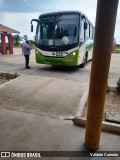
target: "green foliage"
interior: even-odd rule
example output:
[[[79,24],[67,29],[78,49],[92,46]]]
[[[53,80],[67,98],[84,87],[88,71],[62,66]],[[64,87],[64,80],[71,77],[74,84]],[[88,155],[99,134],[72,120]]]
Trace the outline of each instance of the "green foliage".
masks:
[[[116,39],[114,37],[113,42],[115,45],[116,43]]]
[[[10,48],[8,44],[6,46],[6,50],[10,50]]]
[[[13,35],[12,37],[13,39],[13,43],[14,47],[19,47],[20,43],[21,40],[22,42],[23,38],[21,36],[17,35]]]
[[[19,45],[19,35],[14,35],[13,38],[13,43],[15,46]]]
[[[116,44],[116,47],[120,48],[120,44]]]
[[[24,35],[23,38],[25,41],[28,40],[28,36],[26,35]]]
[[[120,49],[117,49],[116,47],[115,52],[116,53],[120,54]]]
[[[118,43],[116,46],[115,53],[116,53],[120,54],[120,45]]]
[[[117,87],[116,90],[117,88],[117,93],[119,93],[120,95],[120,77],[117,82]]]
[[[8,73],[0,72],[0,78],[3,79],[7,79],[8,80],[16,78],[19,76],[17,73],[13,74],[12,73]]]

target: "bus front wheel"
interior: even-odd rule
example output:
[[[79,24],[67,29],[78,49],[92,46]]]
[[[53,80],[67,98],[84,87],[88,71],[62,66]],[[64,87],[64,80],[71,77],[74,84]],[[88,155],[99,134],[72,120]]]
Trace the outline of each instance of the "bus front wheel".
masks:
[[[83,62],[84,63],[80,64],[80,68],[84,68],[87,62],[87,53],[84,57]]]

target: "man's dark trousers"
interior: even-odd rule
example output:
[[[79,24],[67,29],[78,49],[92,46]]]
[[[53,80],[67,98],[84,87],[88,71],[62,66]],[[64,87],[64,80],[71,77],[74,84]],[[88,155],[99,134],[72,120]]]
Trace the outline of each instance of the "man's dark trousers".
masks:
[[[23,55],[25,56],[26,68],[30,67],[29,66],[29,55]]]

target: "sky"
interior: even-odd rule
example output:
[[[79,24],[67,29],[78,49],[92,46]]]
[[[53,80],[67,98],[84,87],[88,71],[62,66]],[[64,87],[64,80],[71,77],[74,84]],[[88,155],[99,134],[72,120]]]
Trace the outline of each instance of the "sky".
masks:
[[[80,11],[84,12],[91,22],[95,25],[96,11],[97,4],[97,0],[0,0],[0,24],[6,25],[7,26],[20,32],[20,36],[28,35],[28,38],[32,40],[35,35],[35,27],[34,26],[34,31],[32,34],[31,31],[31,27],[30,23],[32,18],[37,19],[40,14],[52,12],[56,11],[73,10]],[[115,32],[114,36],[116,40],[116,42],[120,44],[120,3],[119,3],[116,22]]]

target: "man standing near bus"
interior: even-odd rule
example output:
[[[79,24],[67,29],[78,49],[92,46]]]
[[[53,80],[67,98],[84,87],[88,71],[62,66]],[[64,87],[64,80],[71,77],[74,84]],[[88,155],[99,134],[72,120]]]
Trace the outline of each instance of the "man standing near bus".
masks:
[[[26,64],[25,68],[27,69],[30,69],[29,63],[30,55],[31,51],[30,53],[31,48],[28,40],[25,40],[27,41],[23,44],[22,49],[22,55],[24,55],[25,59],[25,66]]]

